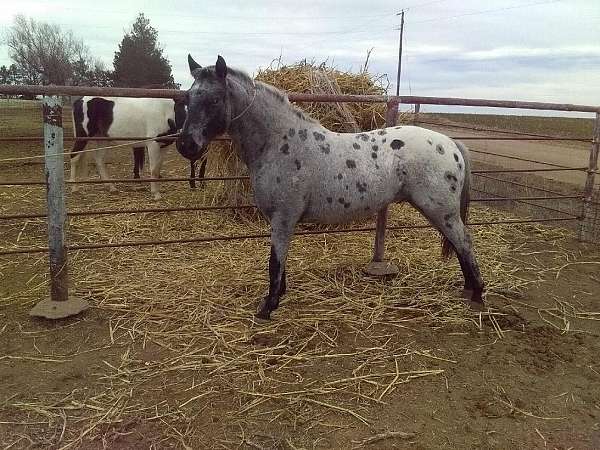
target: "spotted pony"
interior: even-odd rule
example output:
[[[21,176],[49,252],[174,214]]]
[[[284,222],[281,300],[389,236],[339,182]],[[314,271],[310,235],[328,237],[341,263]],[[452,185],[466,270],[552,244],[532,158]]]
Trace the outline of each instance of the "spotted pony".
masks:
[[[228,67],[220,55],[215,65],[203,68],[188,55],[189,68],[195,80],[187,93],[188,113],[182,132],[182,145],[204,147],[219,134],[227,132],[235,142],[240,157],[248,167],[257,206],[271,223],[271,250],[269,262],[270,285],[268,294],[259,305],[256,316],[267,320],[286,290],[286,260],[290,241],[297,223],[306,222],[330,224],[343,223],[373,216],[395,202],[408,202],[421,212],[443,235],[442,251],[446,255],[456,251],[465,281],[465,293],[472,302],[481,305],[484,286],[473,249],[470,234],[465,225],[469,200],[470,169],[468,152],[465,146],[437,132],[413,126],[399,126],[358,133],[338,133],[330,131],[291,104],[284,93],[270,85],[253,80],[243,72]]]

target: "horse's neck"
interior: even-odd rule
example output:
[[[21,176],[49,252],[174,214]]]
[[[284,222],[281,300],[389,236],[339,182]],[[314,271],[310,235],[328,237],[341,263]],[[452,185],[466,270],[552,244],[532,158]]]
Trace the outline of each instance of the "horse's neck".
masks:
[[[262,157],[269,148],[269,144],[273,137],[284,134],[291,128],[298,124],[299,119],[289,104],[261,86],[250,88],[249,92],[238,86],[232,86],[232,121],[229,127],[229,133],[237,145],[241,158],[249,168]],[[254,88],[257,92],[254,98]]]

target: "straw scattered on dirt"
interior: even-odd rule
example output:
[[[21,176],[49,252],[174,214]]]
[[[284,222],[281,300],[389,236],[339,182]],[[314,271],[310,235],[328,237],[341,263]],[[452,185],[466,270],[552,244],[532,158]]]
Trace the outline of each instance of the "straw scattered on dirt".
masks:
[[[500,340],[516,320],[510,312],[493,309],[477,314],[465,308],[458,298],[462,282],[457,262],[443,263],[439,255],[439,236],[431,229],[389,232],[387,254],[400,268],[400,276],[389,280],[368,279],[361,270],[371,257],[372,233],[304,236],[293,241],[288,264],[288,292],[270,324],[257,325],[251,317],[267,285],[268,241],[260,240],[72,252],[70,259],[72,295],[87,299],[94,308],[81,318],[57,326],[85,328],[102,316],[110,347],[122,349],[76,375],[90,378],[89,385],[68,390],[68,372],[54,388],[41,381],[38,394],[21,393],[3,400],[13,424],[2,433],[5,445],[17,439],[68,448],[93,440],[118,440],[131,423],[162,423],[164,441],[188,445],[208,409],[216,407],[231,429],[273,422],[322,430],[373,424],[372,408],[384,404],[393,392],[425,378],[440,378],[455,360],[397,338],[399,330],[452,327],[454,331],[492,328]],[[98,242],[257,233],[268,231],[264,220],[235,221],[216,213],[187,212],[71,218],[69,230],[69,243]],[[548,242],[549,251],[562,252],[559,245],[567,233],[560,229],[531,225],[514,225],[495,228],[474,228],[474,239],[489,293],[518,299],[524,288],[537,281],[530,273],[558,270],[519,260],[519,248],[533,236]],[[1,300],[3,307],[14,305],[29,309],[48,290],[45,254],[0,258],[0,273],[16,277],[23,286]],[[102,353],[104,348],[82,349],[82,341],[64,346],[49,346],[47,351],[9,356],[14,362],[42,364],[45,380],[59,375],[63,369],[89,351]],[[21,230],[7,230],[11,237],[1,247],[44,245],[45,223],[29,219]],[[80,208],[125,206],[125,199],[90,187],[71,201]],[[164,196],[170,205],[195,205],[212,198],[211,189],[191,193],[186,185],[177,185]],[[423,224],[423,219],[409,206],[395,206],[390,225]],[[260,444],[242,434],[223,437],[225,446],[242,444],[258,448],[284,444],[263,439]],[[565,304],[562,311],[545,311],[545,319],[560,329],[569,309]],[[473,208],[473,220],[496,220],[508,216],[487,209]],[[46,331],[19,330],[21,338],[49,339],[57,328],[50,325]],[[148,191],[128,188],[126,204],[147,201]],[[23,190],[21,208],[40,203],[34,188]],[[14,191],[2,191],[2,213],[15,208]]]

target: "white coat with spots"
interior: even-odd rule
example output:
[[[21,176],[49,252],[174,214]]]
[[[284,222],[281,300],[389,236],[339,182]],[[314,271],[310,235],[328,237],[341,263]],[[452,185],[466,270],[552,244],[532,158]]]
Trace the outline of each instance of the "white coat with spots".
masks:
[[[408,202],[420,211],[444,236],[444,254],[456,251],[465,279],[465,288],[474,302],[482,303],[483,284],[465,223],[467,214],[470,171],[468,152],[464,145],[434,131],[412,126],[398,126],[360,133],[338,133],[330,131],[290,104],[284,93],[269,85],[254,81],[242,72],[228,68],[220,56],[215,66],[202,68],[188,56],[191,73],[195,80],[188,93],[188,116],[182,132],[182,139],[201,148],[218,135],[227,131],[236,143],[241,157],[248,167],[258,207],[271,222],[270,292],[258,308],[257,317],[267,318],[278,305],[280,296],[285,292],[285,264],[290,240],[297,222],[332,223],[346,223],[361,218],[370,217],[394,202]]]

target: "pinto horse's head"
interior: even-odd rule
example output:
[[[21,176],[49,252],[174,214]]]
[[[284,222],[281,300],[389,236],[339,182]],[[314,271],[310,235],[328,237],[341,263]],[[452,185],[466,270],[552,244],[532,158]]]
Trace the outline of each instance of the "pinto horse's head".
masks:
[[[199,147],[204,147],[213,139],[227,130],[229,124],[230,108],[227,98],[227,66],[224,59],[219,56],[214,67],[203,68],[195,62],[191,55],[187,55],[190,72],[194,78],[193,84],[187,92],[187,117],[181,135],[181,151],[188,152],[193,143]]]
[[[175,142],[176,148],[181,155],[182,156],[190,161],[190,187],[195,188],[196,184],[194,179],[196,175],[195,173],[197,161],[205,156],[207,151],[207,146],[200,147],[191,139],[185,139],[180,135]],[[170,133],[175,133],[181,131],[185,123],[187,116],[186,100],[176,99],[174,109],[174,120],[169,118]],[[204,171],[201,169],[200,177],[204,177]],[[205,163],[201,166],[205,168]]]

